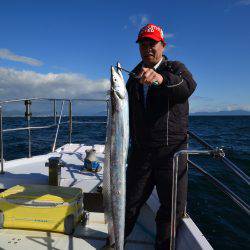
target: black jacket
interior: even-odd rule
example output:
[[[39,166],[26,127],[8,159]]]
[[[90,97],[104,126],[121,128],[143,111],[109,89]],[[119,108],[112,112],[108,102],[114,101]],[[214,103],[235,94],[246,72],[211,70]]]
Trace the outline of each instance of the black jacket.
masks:
[[[153,85],[149,86],[146,101],[146,107],[144,103],[143,85],[136,79],[132,77],[128,78],[127,87],[129,98],[129,104],[130,134],[131,144],[141,147],[154,147],[165,146],[173,143],[177,143],[185,139],[187,134],[189,108],[188,99],[194,91],[196,87],[196,83],[191,74],[181,62],[175,61],[168,61],[165,56],[156,71],[163,76],[163,83],[158,86]],[[137,75],[142,68],[142,63],[139,63],[133,71]]]

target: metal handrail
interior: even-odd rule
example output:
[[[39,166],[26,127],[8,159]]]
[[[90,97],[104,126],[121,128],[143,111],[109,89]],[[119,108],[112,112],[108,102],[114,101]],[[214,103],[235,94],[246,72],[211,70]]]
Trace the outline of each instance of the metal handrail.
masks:
[[[4,168],[3,145],[3,133],[10,132],[28,130],[29,135],[28,133],[29,150],[28,154],[31,158],[31,130],[46,129],[54,127],[57,127],[53,145],[52,146],[52,151],[56,150],[55,149],[60,125],[65,124],[69,124],[68,135],[68,139],[71,144],[72,138],[73,124],[84,124],[101,123],[105,124],[107,122],[87,122],[89,121],[83,122],[73,121],[72,116],[72,105],[74,101],[81,102],[107,102],[107,99],[98,99],[76,98],[71,99],[61,98],[52,98],[32,97],[34,98],[12,99],[0,101],[0,151],[1,169],[0,174],[4,174]],[[3,111],[2,106],[10,103],[23,102],[29,102],[26,106],[26,112],[30,110],[30,101],[53,101],[53,109],[54,123],[49,125],[41,126],[30,126],[30,114],[27,118],[27,126],[25,127],[11,128],[7,129],[3,129]],[[69,107],[68,121],[61,122],[62,114],[62,109],[57,123],[56,101],[60,101],[63,103],[68,101]]]
[[[3,174],[4,172],[4,165],[3,160],[4,162],[3,155],[3,125],[2,116],[3,118],[2,113],[2,108],[0,105],[0,151],[1,167],[1,171],[0,173]]]
[[[30,131],[36,129],[42,129],[49,128],[57,126],[57,128],[52,149],[53,152],[56,146],[59,130],[61,124],[69,124],[69,143],[71,143],[72,125],[74,123],[107,123],[105,122],[78,122],[72,120],[72,101],[88,101],[107,102],[107,100],[101,99],[79,99],[49,98],[30,98],[28,99],[19,99],[0,101],[0,145],[1,173],[4,173],[3,143],[3,132],[10,132],[15,131],[26,130]],[[28,100],[42,100],[53,101],[54,111],[54,124],[46,126],[35,126],[31,127],[28,122],[28,127],[21,128],[3,129],[3,114],[2,105],[9,103],[24,101]],[[172,195],[171,222],[171,249],[175,249],[176,225],[176,210],[177,192],[178,170],[178,166],[179,156],[183,154],[192,155],[210,155],[215,156],[219,159],[228,167],[238,176],[248,184],[249,184],[249,177],[233,163],[225,157],[223,150],[214,148],[206,142],[193,132],[189,131],[189,135],[200,143],[209,150],[183,150],[178,152],[174,155],[173,164],[173,172]],[[219,181],[197,165],[189,160],[188,161],[195,169],[204,174],[219,188],[226,194],[238,205],[245,211],[249,214],[249,205],[242,200],[226,186]],[[61,122],[63,111],[64,102],[69,102],[69,120],[65,122]],[[56,117],[56,101],[62,101],[61,110],[58,123]],[[29,154],[30,156],[30,149]]]
[[[54,124],[45,126],[34,126],[19,128],[3,129],[3,132],[9,132],[18,131],[29,130],[27,129],[33,130],[42,129],[46,129],[54,127],[58,125],[58,123]],[[61,122],[60,125],[62,124],[66,124],[70,122],[68,121],[64,122]]]
[[[215,151],[213,150],[183,150],[179,151],[174,154],[173,163],[172,183],[172,190],[171,209],[171,229],[170,244],[170,248],[171,250],[175,250],[176,227],[176,217],[177,197],[177,192],[178,172],[178,168],[179,156],[182,155],[208,155],[215,154]]]
[[[188,163],[193,167],[199,172],[206,176],[212,183],[216,186],[224,193],[230,198],[241,208],[249,215],[250,215],[250,206],[239,197],[224,184],[222,183],[216,178],[203,169],[192,161],[188,160]]]
[[[57,126],[57,124],[53,124],[51,125],[44,126],[32,127],[33,126],[25,127],[17,128],[3,129],[3,132],[9,132],[18,131],[22,131],[30,129],[30,130],[43,129],[49,128]]]
[[[77,98],[68,99],[66,98],[46,98],[38,97],[35,97],[31,98],[15,99],[11,99],[0,101],[0,105],[2,105],[8,103],[20,102],[28,100],[34,101],[32,100],[39,100],[56,101],[88,101],[93,102],[91,101],[98,102],[105,102],[108,100],[104,99],[99,99]]]
[[[225,156],[220,158],[223,163],[228,167],[235,173],[243,180],[249,185],[250,183],[250,177],[248,176],[240,169],[233,163],[227,158]],[[189,135],[194,139],[207,148],[211,150],[212,150],[216,149],[210,145],[205,141],[202,139],[196,134],[191,131],[188,131]]]
[[[73,123],[78,124],[106,124],[106,122],[101,122],[97,121],[91,122],[92,121],[87,122],[89,121],[81,122],[77,121],[73,121]]]
[[[0,101],[0,105],[6,104],[8,103],[12,103],[25,101],[29,100],[32,101],[36,100],[40,100],[55,101],[53,100],[64,101],[62,100],[67,101],[69,101],[69,99],[59,98],[48,98],[36,97],[32,97],[34,98],[29,98],[15,99],[11,99]]]
[[[170,249],[173,250],[175,249],[176,227],[176,217],[177,195],[177,189],[178,175],[178,171],[179,157],[182,155],[209,155],[215,157],[213,158],[222,159],[226,156],[224,155],[223,149],[215,148],[217,149],[203,150],[181,150],[177,152],[174,154],[173,163],[172,189],[172,193],[171,214],[171,224],[170,245]],[[189,162],[195,169],[204,174],[211,180],[213,184],[214,184],[228,196],[241,208],[249,215],[250,213],[250,206],[241,199],[225,185],[194,163],[192,161],[188,160],[188,164]],[[243,179],[243,177],[237,173],[238,176]],[[248,179],[249,177],[245,174]],[[196,137],[198,137],[197,134]]]

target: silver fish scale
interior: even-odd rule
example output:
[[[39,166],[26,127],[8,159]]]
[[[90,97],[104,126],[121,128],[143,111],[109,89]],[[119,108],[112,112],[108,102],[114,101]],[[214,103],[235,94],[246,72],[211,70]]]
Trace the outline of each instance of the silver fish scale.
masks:
[[[110,155],[111,135],[111,112],[110,107],[111,109],[111,103],[109,99],[108,103],[108,107],[107,126],[106,132],[105,153],[105,162],[103,174],[103,194],[104,210],[106,223],[108,224],[108,231],[110,238],[110,242],[114,244],[114,239],[113,224],[111,208],[111,198],[110,177]]]

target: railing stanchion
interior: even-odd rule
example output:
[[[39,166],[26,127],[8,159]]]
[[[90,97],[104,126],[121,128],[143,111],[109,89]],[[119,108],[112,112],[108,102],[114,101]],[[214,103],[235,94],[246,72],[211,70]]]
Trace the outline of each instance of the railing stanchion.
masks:
[[[53,103],[53,112],[54,120],[54,124],[58,123],[57,122],[57,118],[56,109],[56,101],[54,98]]]
[[[177,197],[177,192],[178,166],[179,154],[182,154],[178,152],[174,155],[173,164],[172,183],[172,194],[171,205],[172,203],[171,212],[171,231],[170,248],[171,250],[175,250],[175,246],[176,230],[176,215]]]
[[[208,155],[215,154],[218,152],[215,150],[180,150],[174,154],[173,161],[173,165],[172,184],[172,190],[171,209],[171,220],[170,239],[170,248],[171,250],[175,250],[176,232],[176,215],[177,199],[177,195],[178,175],[178,168],[179,158],[181,155],[185,155],[189,154],[194,155]]]
[[[2,116],[3,118],[2,112],[2,108],[0,105],[0,149],[1,165],[1,170],[0,174],[4,174],[4,165],[3,150],[3,121]]]
[[[73,101],[69,100],[69,144],[71,144],[72,138],[72,102]]]
[[[25,104],[26,109],[25,114],[26,119],[27,119],[28,135],[28,156],[30,159],[31,155],[31,135],[30,122],[30,118],[32,114],[30,109],[31,101],[32,100],[25,100],[24,104]]]

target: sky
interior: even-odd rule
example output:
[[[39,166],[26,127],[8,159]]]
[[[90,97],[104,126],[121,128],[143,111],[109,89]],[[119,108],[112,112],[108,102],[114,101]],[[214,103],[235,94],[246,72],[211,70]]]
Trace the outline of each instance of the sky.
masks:
[[[193,75],[197,83],[197,89],[190,99],[190,112],[208,111],[235,110],[239,109],[250,111],[250,0],[180,0],[136,1],[58,0],[0,0],[0,100],[31,97],[94,98],[106,99],[106,95],[110,82],[110,66],[119,61],[125,69],[132,70],[140,61],[138,46],[135,42],[140,28],[149,22],[159,25],[163,28],[167,46],[164,54],[171,60],[177,60],[183,62]],[[97,112],[104,108],[98,104],[91,103],[85,108],[85,112]]]

